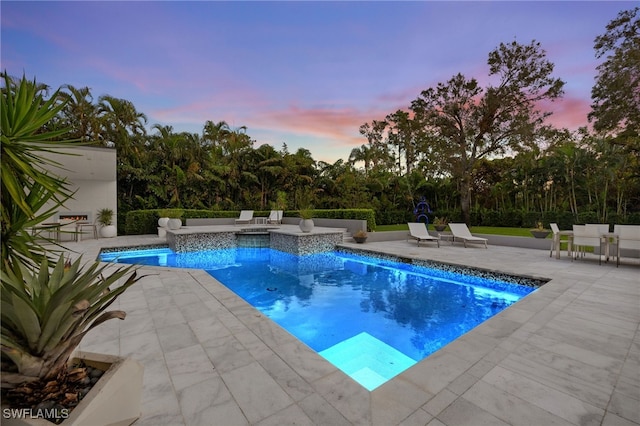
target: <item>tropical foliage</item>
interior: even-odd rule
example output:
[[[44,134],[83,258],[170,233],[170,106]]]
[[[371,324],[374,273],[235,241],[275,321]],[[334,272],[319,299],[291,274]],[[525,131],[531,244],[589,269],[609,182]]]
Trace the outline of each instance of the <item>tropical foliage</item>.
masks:
[[[104,278],[106,266],[95,262],[83,271],[81,258],[66,264],[62,254],[54,267],[50,268],[49,261],[45,258],[37,270],[30,269],[18,262],[11,264],[2,274],[2,316],[2,354],[10,359],[13,364],[3,362],[2,375],[2,386],[8,387],[36,380],[54,380],[66,366],[70,356],[85,335],[93,328],[110,319],[116,318],[125,319],[124,311],[105,311],[115,299],[138,280],[135,272],[126,277],[132,267],[118,269]],[[121,278],[126,278],[122,286],[114,286]]]
[[[65,180],[49,171],[60,165],[47,159],[48,155],[73,146],[77,141],[64,139],[69,130],[58,122],[67,110],[68,101],[57,92],[46,100],[44,95],[46,88],[24,78],[16,82],[5,73],[1,95],[0,116],[2,187],[2,238],[0,272],[1,323],[0,346],[2,357],[2,387],[15,387],[21,383],[56,379],[61,375],[71,354],[89,330],[111,318],[124,318],[124,311],[105,311],[120,294],[139,279],[131,267],[119,268],[109,271],[97,261],[83,269],[81,257],[73,262],[65,262],[64,253],[55,253],[52,249],[54,241],[41,240],[30,232],[51,218],[60,207],[73,195]]]

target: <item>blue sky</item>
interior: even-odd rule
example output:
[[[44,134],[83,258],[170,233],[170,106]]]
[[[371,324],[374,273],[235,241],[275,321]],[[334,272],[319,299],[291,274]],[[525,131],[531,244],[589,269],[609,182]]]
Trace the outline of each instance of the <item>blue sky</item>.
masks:
[[[599,62],[594,55],[593,40],[620,11],[634,7],[636,2],[522,1],[436,2],[258,2],[165,1],[117,2],[77,1],[20,2],[0,1],[1,25],[1,68],[16,76],[24,75],[56,88],[64,84],[90,88],[95,100],[105,94],[129,100],[155,124],[172,125],[175,131],[201,132],[205,121],[227,121],[232,128],[244,126],[257,145],[268,143],[280,149],[285,142],[291,152],[302,146],[310,151],[315,159],[330,162],[348,158],[350,150],[367,142],[358,132],[360,125],[407,107],[424,90],[459,73],[487,83],[487,56],[499,43],[539,41],[556,67],[554,75],[566,81],[564,99],[551,105],[553,124],[573,129],[587,124],[591,91]]]

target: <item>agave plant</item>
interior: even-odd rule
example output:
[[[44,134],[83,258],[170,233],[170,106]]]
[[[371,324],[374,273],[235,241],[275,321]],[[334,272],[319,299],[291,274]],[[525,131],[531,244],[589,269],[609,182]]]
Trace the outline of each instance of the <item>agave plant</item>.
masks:
[[[122,310],[107,311],[108,307],[128,288],[140,279],[135,271],[125,278],[134,266],[118,268],[106,276],[102,275],[110,265],[95,262],[82,268],[82,259],[78,258],[73,263],[65,262],[63,254],[51,269],[49,260],[45,257],[37,271],[17,262],[1,273],[1,351],[12,362],[2,361],[2,387],[13,387],[24,382],[55,379],[66,367],[69,357],[85,335],[97,325],[114,318],[124,319],[126,315]],[[122,277],[124,281],[120,286],[115,286]]]

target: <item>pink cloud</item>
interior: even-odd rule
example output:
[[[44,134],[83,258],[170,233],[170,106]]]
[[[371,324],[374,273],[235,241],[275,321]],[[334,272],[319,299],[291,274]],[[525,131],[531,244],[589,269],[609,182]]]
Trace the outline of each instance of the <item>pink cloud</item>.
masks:
[[[540,104],[541,109],[554,113],[547,119],[548,123],[560,128],[566,128],[570,130],[574,130],[584,126],[588,126],[588,115],[591,110],[590,100],[583,99],[575,97],[566,97],[555,102],[545,102]]]

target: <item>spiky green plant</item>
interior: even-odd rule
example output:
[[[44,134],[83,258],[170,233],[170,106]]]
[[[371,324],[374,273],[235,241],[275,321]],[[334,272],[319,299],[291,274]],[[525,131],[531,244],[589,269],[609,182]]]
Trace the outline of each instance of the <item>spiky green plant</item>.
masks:
[[[112,225],[113,221],[113,219],[114,211],[108,208],[103,208],[97,211],[97,222],[103,226],[108,226]]]
[[[125,319],[126,313],[118,310],[107,311],[108,307],[128,288],[140,279],[135,271],[127,276],[134,266],[117,268],[104,277],[105,269],[113,266],[95,262],[82,267],[82,258],[66,263],[62,254],[51,270],[46,256],[38,270],[33,270],[17,262],[1,274],[2,293],[1,329],[1,351],[12,361],[17,371],[3,368],[2,387],[11,387],[21,383],[37,380],[52,380],[65,368],[71,354],[86,334],[97,325],[114,318]],[[117,285],[122,278],[122,285]]]
[[[49,245],[40,244],[26,229],[46,222],[73,195],[65,179],[51,173],[49,169],[60,165],[47,159],[49,153],[64,154],[57,148],[78,145],[77,141],[63,139],[69,129],[55,130],[55,118],[65,104],[58,101],[58,91],[49,99],[44,98],[41,86],[24,78],[17,84],[5,73],[1,94],[0,113],[2,225],[0,271],[1,328],[0,347],[2,358],[2,387],[13,387],[22,383],[61,377],[71,355],[88,331],[107,320],[115,318],[124,319],[125,313],[121,311],[107,311],[108,307],[128,288],[140,279],[131,266],[107,271],[110,266],[95,262],[84,266],[81,258],[66,264],[62,253],[56,254]]]
[[[6,72],[2,74],[3,84],[0,100],[1,190],[2,203],[1,214],[1,259],[0,268],[4,268],[7,262],[39,263],[47,251],[39,241],[27,231],[35,227],[51,218],[62,205],[74,195],[65,179],[52,174],[44,165],[62,168],[60,164],[48,158],[50,153],[62,153],[55,148],[73,145],[78,145],[77,141],[62,139],[69,129],[52,129],[54,119],[64,106],[56,92],[48,99],[44,99],[42,86],[23,77],[19,82],[15,82]]]

